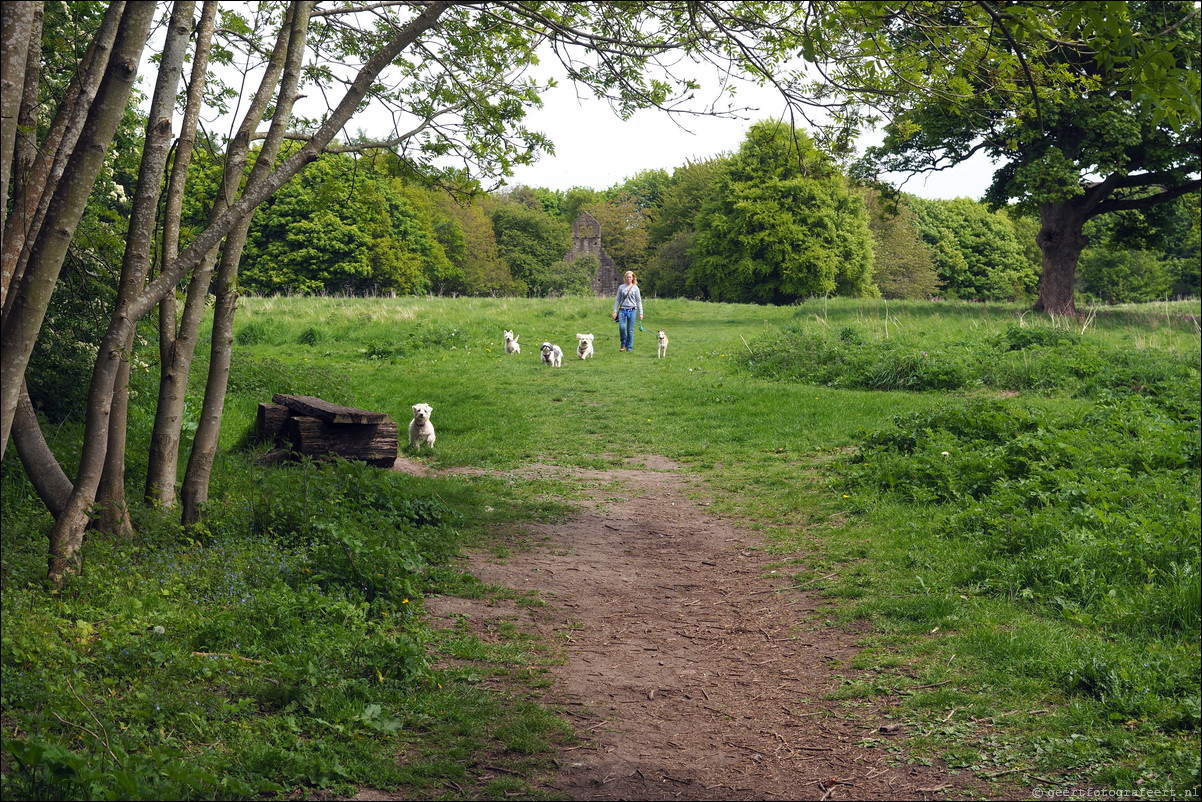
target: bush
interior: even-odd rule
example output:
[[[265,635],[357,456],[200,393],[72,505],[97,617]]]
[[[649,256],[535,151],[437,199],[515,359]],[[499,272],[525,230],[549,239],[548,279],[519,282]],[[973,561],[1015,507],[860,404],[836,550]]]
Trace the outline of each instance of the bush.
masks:
[[[894,427],[866,435],[856,454],[844,461],[839,481],[844,488],[885,492],[909,502],[936,505],[932,513],[940,536],[972,543],[981,557],[961,580],[965,587],[1031,605],[1092,631],[1121,632],[1131,639],[1102,659],[1094,652],[1075,661],[1061,679],[1065,691],[1100,698],[1117,716],[1159,716],[1163,727],[1197,727],[1198,642],[1202,630],[1198,565],[1202,559],[1198,533],[1202,527],[1197,489],[1200,476],[1196,407],[1192,418],[1138,394],[1104,398],[1083,409],[1051,415],[1015,403],[987,402],[961,403],[894,419]],[[1160,639],[1178,641],[1185,651],[1152,667],[1140,645]]]
[[[1109,394],[1137,394],[1186,410],[1199,407],[1199,370],[1189,357],[1160,351],[1115,350],[1085,339],[1078,333],[1056,327],[1011,327],[1000,336],[964,342],[946,342],[924,347],[896,340],[868,341],[853,326],[842,327],[835,341],[807,331],[798,323],[754,340],[739,358],[744,368],[759,377],[850,389],[926,391],[935,390],[966,390],[984,386],[999,391],[1057,392],[1083,398],[1099,398]]]

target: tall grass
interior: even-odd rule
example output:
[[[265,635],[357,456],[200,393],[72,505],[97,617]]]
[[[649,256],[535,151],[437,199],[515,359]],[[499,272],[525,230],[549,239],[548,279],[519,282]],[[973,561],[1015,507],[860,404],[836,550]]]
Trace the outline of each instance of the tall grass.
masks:
[[[572,736],[563,724],[521,697],[489,690],[483,676],[536,684],[546,648],[522,640],[485,644],[465,630],[432,630],[420,607],[427,593],[495,594],[449,567],[459,547],[527,519],[556,516],[579,490],[569,482],[526,481],[513,469],[542,462],[604,468],[663,454],[700,478],[714,509],[764,533],[763,545],[807,588],[822,588],[838,605],[838,618],[873,623],[856,663],[855,693],[897,695],[891,714],[915,723],[916,745],[961,766],[1121,788],[1198,787],[1198,303],[1102,310],[1080,321],[1051,321],[1012,306],[834,300],[777,308],[650,299],[633,353],[619,353],[611,299],[246,298],[235,326],[235,355],[206,529],[184,533],[159,511],[134,509],[139,535],[132,541],[90,534],[83,575],[57,598],[40,589],[48,519],[11,455],[3,465],[3,688],[5,796],[238,797],[310,786],[348,792],[358,784],[403,788],[412,796],[435,796],[450,783],[475,795],[537,794],[517,777],[551,769],[550,753]],[[432,404],[439,445],[414,456],[433,467],[473,466],[489,474],[425,479],[347,464],[256,467],[255,406],[277,392],[307,394],[391,414],[403,428],[415,402]],[[149,409],[134,408],[129,486],[139,486]],[[467,769],[482,754],[513,771],[504,783],[475,787]],[[565,348],[562,369],[539,364],[543,339]],[[595,333],[595,360],[574,359],[576,332]],[[80,434],[68,428],[55,431],[56,447],[70,455]],[[655,359],[654,334],[663,327],[672,338],[668,359]],[[523,353],[504,354],[503,330],[516,330]]]

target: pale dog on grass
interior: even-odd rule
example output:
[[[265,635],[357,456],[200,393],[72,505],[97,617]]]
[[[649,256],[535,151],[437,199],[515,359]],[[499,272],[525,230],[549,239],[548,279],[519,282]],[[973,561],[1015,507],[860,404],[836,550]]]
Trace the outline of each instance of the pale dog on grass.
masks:
[[[514,331],[504,330],[505,350],[507,354],[520,354],[521,349],[517,341],[519,337],[512,332]]]
[[[430,420],[432,408],[429,404],[419,403],[412,406],[413,418],[409,426],[409,437],[410,447],[418,451],[423,444],[432,449],[435,443],[435,431]]]
[[[562,350],[560,347],[549,342],[543,342],[541,346],[542,362],[553,367],[561,367],[563,354]]]
[[[658,341],[657,358],[665,358],[669,340],[664,330],[659,330],[657,337]]]
[[[578,347],[577,352],[580,359],[583,360],[594,355],[594,350],[593,345],[594,335],[577,333]]]

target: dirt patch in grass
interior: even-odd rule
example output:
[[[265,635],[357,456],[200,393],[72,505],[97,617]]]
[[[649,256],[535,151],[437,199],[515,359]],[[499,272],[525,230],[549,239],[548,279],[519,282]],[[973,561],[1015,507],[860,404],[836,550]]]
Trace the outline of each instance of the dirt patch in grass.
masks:
[[[468,619],[484,630],[508,620],[562,646],[565,662],[549,668],[554,680],[544,701],[571,721],[583,742],[557,756],[559,772],[534,783],[549,793],[580,800],[910,799],[1002,796],[1003,790],[899,749],[903,732],[883,712],[888,700],[838,698],[843,676],[858,673],[848,665],[858,652],[856,631],[831,624],[821,593],[794,588],[784,573],[775,573],[760,536],[738,528],[689,498],[693,480],[665,459],[651,458],[641,467],[609,471],[533,468],[577,481],[591,495],[568,520],[532,526],[538,546],[512,550],[504,559],[483,552],[466,556],[462,568],[489,584],[538,593],[547,605],[536,607],[450,597],[428,597],[424,603],[432,621]]]

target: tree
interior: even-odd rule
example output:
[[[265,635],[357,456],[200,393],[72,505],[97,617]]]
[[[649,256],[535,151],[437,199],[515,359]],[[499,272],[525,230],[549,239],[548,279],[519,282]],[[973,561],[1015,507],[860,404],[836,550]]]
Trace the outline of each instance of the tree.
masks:
[[[1083,253],[1078,278],[1079,290],[1089,296],[1111,303],[1150,301],[1173,295],[1184,296],[1197,295],[1199,266],[1202,262],[1199,252],[1197,195],[1142,211],[1130,211],[1091,220],[1085,230],[1091,244]]]
[[[420,191],[409,190],[401,179],[382,175],[345,154],[327,154],[261,206],[252,219],[240,270],[245,288],[260,292],[346,292],[391,291],[406,294],[423,294],[437,283],[445,282],[452,267],[433,229],[434,223],[428,201]]]
[[[649,226],[652,245],[657,246],[669,241],[680,231],[695,231],[697,217],[704,204],[716,191],[718,179],[727,168],[729,159],[724,156],[697,162],[690,161],[675,169],[667,186],[660,195],[659,204]]]
[[[695,280],[712,300],[764,303],[789,303],[806,296],[839,293],[849,295],[875,294],[871,279],[871,240],[862,199],[848,191],[847,181],[830,159],[817,151],[809,137],[774,121],[755,124],[718,182],[717,189],[699,216],[694,250]]]
[[[1023,209],[1039,210],[1042,271],[1036,308],[1054,315],[1074,314],[1074,275],[1085,240],[1082,227],[1093,217],[1118,211],[1149,208],[1199,190],[1200,58],[1200,15],[1195,2],[1128,2],[997,3],[982,1],[810,3],[800,36],[804,58],[819,66],[819,77],[809,85],[815,103],[832,113],[826,136],[845,144],[863,127],[885,121],[885,142],[868,151],[864,171],[937,172],[981,152],[999,165],[985,198],[998,209],[1012,199]]]
[[[507,265],[512,276],[525,285],[530,293],[541,296],[551,292],[562,292],[566,289],[563,268],[563,257],[571,248],[571,229],[569,224],[542,211],[517,202],[501,199],[489,211],[500,257]]]
[[[913,211],[917,232],[934,255],[936,271],[944,293],[950,297],[971,300],[1027,300],[1036,292],[1039,274],[1024,255],[1010,220],[1002,212],[991,212],[985,205],[966,198],[945,201],[906,196],[906,203]]]
[[[940,293],[941,283],[930,251],[918,235],[914,212],[904,201],[894,204],[883,202],[879,192],[867,191],[864,197],[869,216],[869,227],[873,237],[873,273],[877,286],[883,297],[890,299],[927,299]]]
[[[629,195],[586,204],[583,210],[593,215],[600,225],[602,247],[623,272],[627,270],[641,271],[648,258],[649,240],[647,229],[647,214]]]
[[[696,290],[691,284],[693,273],[693,259],[691,255],[695,245],[696,234],[691,229],[678,231],[669,239],[657,248],[640,283],[645,286],[649,292],[662,297],[682,297],[692,295]]]
[[[463,250],[448,254],[460,271],[461,278],[448,284],[451,291],[472,295],[526,296],[527,286],[513,277],[505,261],[501,258],[491,220],[480,203],[460,204],[444,193],[437,201],[442,207],[444,215],[454,219],[463,241]]]
[[[57,585],[78,568],[78,548],[103,475],[120,462],[123,384],[134,326],[152,310],[160,309],[164,365],[152,452],[170,455],[180,419],[174,400],[185,388],[196,334],[191,327],[215,277],[216,305],[204,404],[182,487],[184,524],[193,525],[203,513],[228,374],[241,254],[253,211],[325,152],[390,148],[412,173],[453,182],[469,171],[481,181],[498,180],[552,146],[522,121],[545,88],[525,74],[540,46],[549,47],[564,76],[610,103],[625,118],[641,108],[689,111],[695,84],[673,72],[681,55],[728,69],[769,76],[794,55],[796,41],[783,35],[801,15],[796,4],[725,3],[651,4],[392,2],[322,6],[299,0],[219,11],[211,50],[199,26],[166,26],[163,70],[179,74],[183,65],[165,56],[168,47],[191,46],[194,67],[212,55],[226,64],[239,57],[251,97],[194,70],[181,97],[176,74],[157,81],[149,118],[140,148],[143,165],[131,206],[155,212],[131,225],[117,298],[92,369],[78,470],[65,503],[46,499],[57,518],[51,534],[49,579]],[[55,96],[50,125],[11,127],[13,108],[36,108],[46,68],[27,55],[44,53],[37,21],[17,14],[25,4],[3,4],[3,127],[0,138],[7,216],[3,220],[3,314],[0,341],[0,457],[16,424],[36,440],[36,422],[21,403],[24,375],[74,235],[131,97],[157,4],[114,1],[106,5],[66,4],[66,9],[97,9],[99,16],[73,15],[70,21],[87,47],[75,70],[65,91]],[[181,230],[180,215],[193,129],[185,122],[173,159],[169,146],[177,100],[190,113],[201,100],[241,110],[227,143],[212,143],[226,158],[221,189],[200,230]],[[392,112],[391,130],[378,131],[374,142],[340,135],[357,111],[369,103]],[[147,496],[163,493],[177,481],[168,455],[148,481]],[[169,4],[178,21],[195,19],[190,2]],[[31,147],[7,144],[23,130],[39,131]],[[325,109],[293,108],[300,96],[327,100]],[[188,293],[182,313],[174,308],[174,293],[187,279]],[[248,175],[250,144],[262,140]],[[146,230],[164,232],[163,238],[143,239]],[[217,9],[207,0],[201,16]]]

